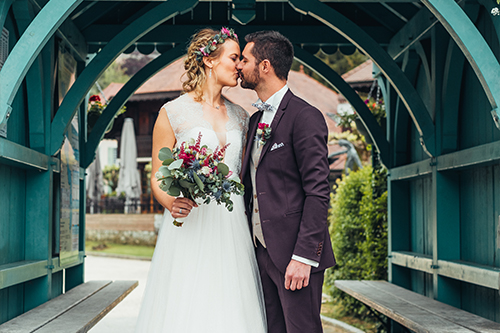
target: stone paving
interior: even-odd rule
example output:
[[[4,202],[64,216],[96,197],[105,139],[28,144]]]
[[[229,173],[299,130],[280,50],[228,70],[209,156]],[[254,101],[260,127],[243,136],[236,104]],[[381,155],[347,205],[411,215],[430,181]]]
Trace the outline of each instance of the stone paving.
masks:
[[[146,283],[148,273],[151,261],[121,259],[106,257],[100,257],[88,255],[85,260],[85,281],[96,280],[139,280],[139,286],[129,294],[129,295],[88,332],[93,333],[133,333]],[[324,323],[324,333],[342,333],[348,332],[327,323]]]

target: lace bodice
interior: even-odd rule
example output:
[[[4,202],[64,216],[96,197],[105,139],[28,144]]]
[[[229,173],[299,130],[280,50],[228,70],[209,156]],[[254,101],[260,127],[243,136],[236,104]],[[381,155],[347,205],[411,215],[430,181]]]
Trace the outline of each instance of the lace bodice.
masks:
[[[189,94],[185,94],[167,103],[163,107],[166,111],[171,125],[176,137],[176,147],[192,138],[196,139],[199,133],[202,132],[202,139],[201,144],[206,145],[213,150],[220,145],[219,138],[211,125],[204,117],[202,104],[195,102]],[[224,161],[235,174],[239,176],[241,169],[243,147],[246,141],[246,133],[248,129],[249,115],[243,108],[224,99],[224,101],[229,119],[226,124],[226,143],[230,144],[227,149]]]

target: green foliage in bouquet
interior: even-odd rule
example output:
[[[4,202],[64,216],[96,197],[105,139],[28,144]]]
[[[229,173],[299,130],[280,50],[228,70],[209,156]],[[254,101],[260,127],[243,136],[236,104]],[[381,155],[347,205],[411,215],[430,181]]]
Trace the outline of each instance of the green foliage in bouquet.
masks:
[[[329,212],[329,228],[335,255],[338,261],[335,267],[327,270],[325,277],[325,286],[334,299],[334,303],[341,304],[345,312],[341,315],[349,315],[364,319],[370,316],[369,310],[360,302],[334,287],[334,280],[387,280],[387,196],[386,171],[382,169],[374,170],[370,165],[365,167],[342,178],[342,180],[337,181],[336,190],[331,199],[331,208]]]
[[[159,159],[163,162],[156,175],[157,180],[160,181],[159,187],[170,195],[176,197],[182,195],[195,201],[200,198],[207,204],[214,200],[219,204],[223,203],[229,211],[233,211],[233,203],[230,198],[232,193],[239,195],[243,195],[244,187],[236,176],[232,177],[232,173],[227,165],[222,162],[227,145],[221,149],[217,149],[213,152],[206,146],[201,146],[201,132],[197,141],[192,140],[191,144],[187,144],[183,143],[179,148],[171,149],[166,147],[161,149],[159,153]]]

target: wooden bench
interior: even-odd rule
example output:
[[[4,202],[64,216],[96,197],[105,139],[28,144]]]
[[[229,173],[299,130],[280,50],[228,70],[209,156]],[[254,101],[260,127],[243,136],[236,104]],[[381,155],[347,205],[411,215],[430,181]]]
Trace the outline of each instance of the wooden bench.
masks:
[[[0,332],[5,333],[29,333],[33,332],[40,333],[80,333],[87,332],[134,289],[138,286],[138,281],[91,281],[80,285],[57,297],[1,325],[0,326]]]
[[[361,281],[339,280],[334,282],[337,288],[347,293],[370,307],[387,316],[413,331],[420,332],[479,333],[500,332],[500,324],[419,294],[395,285],[385,281]]]

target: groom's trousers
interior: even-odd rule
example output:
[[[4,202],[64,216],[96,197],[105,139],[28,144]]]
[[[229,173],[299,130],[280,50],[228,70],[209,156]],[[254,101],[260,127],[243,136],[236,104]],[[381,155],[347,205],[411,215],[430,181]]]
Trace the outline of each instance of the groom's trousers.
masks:
[[[311,274],[308,287],[293,291],[285,289],[284,283],[285,279],[284,275],[273,263],[266,249],[257,241],[257,245],[256,254],[260,272],[264,294],[268,327],[268,333],[319,333],[323,332],[321,323],[320,314],[324,271]]]

